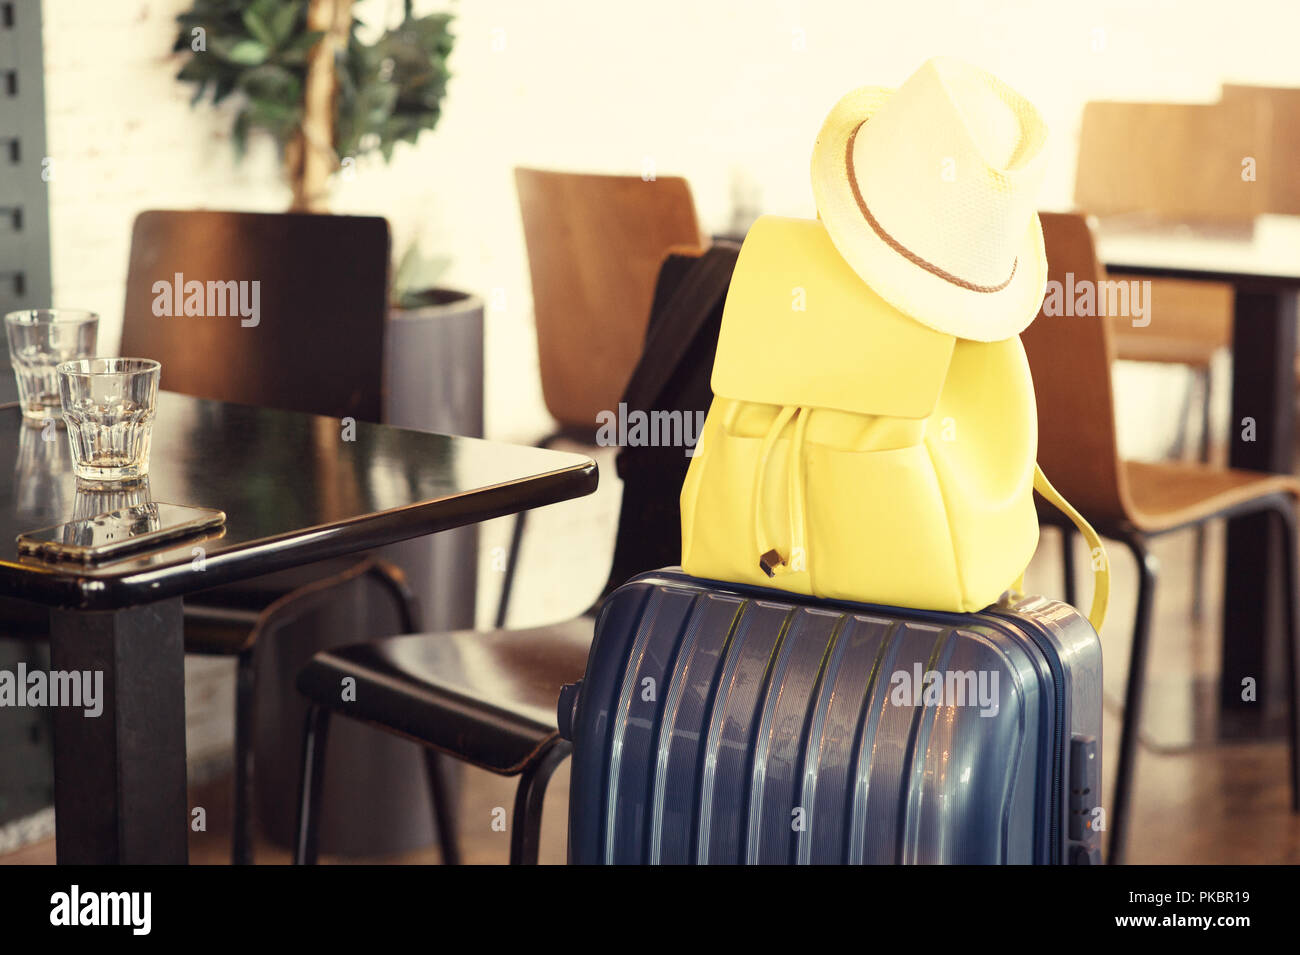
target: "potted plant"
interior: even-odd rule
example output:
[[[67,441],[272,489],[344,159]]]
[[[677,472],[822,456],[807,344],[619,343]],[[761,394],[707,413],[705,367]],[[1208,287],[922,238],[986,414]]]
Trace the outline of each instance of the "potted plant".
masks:
[[[195,0],[191,9],[179,15],[174,51],[189,54],[177,77],[194,85],[194,105],[210,92],[213,105],[233,96],[240,98],[231,132],[236,151],[242,156],[251,135],[269,135],[279,148],[292,194],[290,211],[325,212],[330,177],[376,151],[388,162],[399,143],[416,143],[423,132],[437,127],[449,77],[446,61],[453,47],[449,13],[415,16],[411,0],[404,2],[402,21],[368,44],[361,39],[362,22],[353,15],[352,0]],[[482,302],[475,296],[434,285],[447,263],[445,259],[426,259],[413,243],[395,267],[391,295],[389,420],[394,423],[479,434],[482,428],[481,370]],[[395,364],[426,363],[417,381],[427,390],[429,366],[440,353],[461,356],[445,385],[454,411],[438,416]],[[465,361],[462,349],[478,344],[478,361]],[[437,323],[438,330],[418,327],[418,323]],[[471,401],[465,389],[478,389],[478,397]]]
[[[329,176],[366,154],[378,152],[388,161],[398,142],[416,143],[421,133],[436,128],[449,76],[446,62],[453,46],[449,14],[439,13],[417,17],[406,0],[402,22],[368,45],[358,35],[364,24],[352,14],[352,0],[195,0],[192,8],[176,17],[180,26],[173,51],[189,54],[177,77],[195,85],[192,103],[197,105],[210,90],[214,106],[233,94],[243,96],[231,129],[235,148],[242,156],[251,133],[269,134],[279,147],[293,196],[291,211],[325,211]]]

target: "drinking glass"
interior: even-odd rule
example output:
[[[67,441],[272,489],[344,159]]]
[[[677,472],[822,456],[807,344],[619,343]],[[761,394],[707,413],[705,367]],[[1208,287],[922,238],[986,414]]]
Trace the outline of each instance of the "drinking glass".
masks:
[[[56,367],[62,362],[92,356],[95,352],[98,316],[90,311],[59,309],[36,309],[11,312],[5,316],[6,333],[11,364],[16,377],[19,400],[24,421],[39,425],[52,418],[58,424],[62,423]]]
[[[57,368],[63,413],[71,449],[74,473],[82,481],[107,484],[138,481],[147,475],[153,422],[155,416],[161,366],[157,361],[133,358],[92,358],[63,362]]]

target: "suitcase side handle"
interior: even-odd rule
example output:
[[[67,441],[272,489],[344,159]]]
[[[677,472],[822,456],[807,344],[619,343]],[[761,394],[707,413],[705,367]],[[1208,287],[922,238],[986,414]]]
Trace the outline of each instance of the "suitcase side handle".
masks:
[[[560,737],[570,742],[574,741],[573,732],[583,681],[579,679],[576,683],[565,684],[561,687],[557,703],[557,724]]]

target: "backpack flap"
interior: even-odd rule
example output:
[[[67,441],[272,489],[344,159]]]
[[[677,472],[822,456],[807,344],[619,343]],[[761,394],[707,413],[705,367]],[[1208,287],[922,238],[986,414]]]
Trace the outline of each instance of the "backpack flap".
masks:
[[[756,220],[744,241],[727,296],[711,382],[715,396],[771,405],[834,409],[853,414],[921,419],[932,415],[945,380],[954,345],[954,337],[931,329],[901,314],[872,291],[842,259],[819,221],[767,216]]]

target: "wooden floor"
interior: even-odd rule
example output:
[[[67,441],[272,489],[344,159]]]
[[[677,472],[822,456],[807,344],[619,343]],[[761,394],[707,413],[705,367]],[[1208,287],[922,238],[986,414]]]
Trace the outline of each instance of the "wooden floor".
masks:
[[[1137,768],[1129,862],[1137,863],[1300,863],[1300,817],[1289,813],[1286,746],[1281,741],[1207,745],[1186,749],[1143,745]],[[1222,532],[1216,528],[1208,543],[1209,592],[1204,623],[1195,625],[1190,615],[1192,536],[1178,535],[1154,542],[1154,550],[1161,564],[1149,684],[1152,722],[1182,725],[1197,715],[1189,709],[1188,697],[1177,690],[1195,676],[1212,677],[1218,666],[1217,622],[1221,598]],[[1103,724],[1108,794],[1113,780],[1118,722],[1117,702],[1122,698],[1135,594],[1133,565],[1125,552],[1113,547],[1113,608],[1103,635],[1108,703]],[[511,806],[514,782],[474,770],[466,770],[459,816],[465,862],[486,864],[505,863],[508,855],[508,834],[492,828],[492,809]],[[191,851],[193,862],[220,864],[228,860],[229,802],[227,777],[193,792],[193,804],[208,807],[208,832],[192,834]],[[564,862],[568,779],[567,764],[554,777],[547,805],[542,852],[543,863]],[[1059,550],[1053,531],[1044,530],[1041,550],[1026,579],[1028,591],[1060,594]],[[27,847],[0,859],[4,863],[52,863],[55,857],[52,840]],[[433,848],[396,857],[352,861],[404,864],[438,862],[438,852]],[[290,855],[284,847],[260,846],[258,862],[287,863]],[[1086,586],[1079,598],[1087,605]]]

